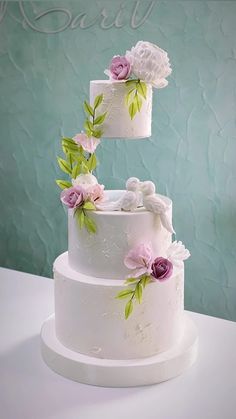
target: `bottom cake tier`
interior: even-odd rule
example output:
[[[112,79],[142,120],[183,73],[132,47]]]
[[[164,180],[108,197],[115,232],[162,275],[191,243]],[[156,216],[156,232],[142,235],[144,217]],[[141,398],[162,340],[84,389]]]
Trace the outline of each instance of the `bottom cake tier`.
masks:
[[[52,370],[65,377],[81,383],[99,386],[110,387],[127,387],[156,384],[173,378],[181,374],[195,362],[197,356],[198,342],[198,337],[196,328],[190,317],[185,314],[184,330],[181,340],[169,350],[154,356],[140,359],[126,360],[113,360],[101,359],[84,355],[66,348],[56,337],[55,328],[55,319],[54,315],[48,318],[43,325],[41,333],[41,347],[43,359]]]
[[[152,356],[167,350],[180,341],[184,328],[184,268],[174,270],[172,276],[164,282],[156,281],[148,284],[143,293],[143,299],[141,304],[135,302],[132,314],[126,321],[124,314],[125,300],[116,300],[116,295],[124,289],[124,280],[111,280],[84,275],[70,268],[68,261],[68,254],[64,253],[57,258],[54,264],[55,318],[56,337],[68,349],[93,357],[108,359],[134,359]]]
[[[73,380],[89,384],[105,386],[133,386],[157,383],[171,378],[178,375],[195,361],[197,350],[197,333],[194,325],[185,313],[183,305],[184,283],[184,269],[176,269],[167,281],[150,283],[145,289],[142,304],[136,303],[132,314],[126,321],[124,315],[124,301],[115,298],[118,292],[124,288],[124,281],[98,278],[84,275],[70,268],[67,252],[58,257],[54,264],[55,315],[51,316],[43,325],[41,334],[42,352],[45,362],[56,372]]]

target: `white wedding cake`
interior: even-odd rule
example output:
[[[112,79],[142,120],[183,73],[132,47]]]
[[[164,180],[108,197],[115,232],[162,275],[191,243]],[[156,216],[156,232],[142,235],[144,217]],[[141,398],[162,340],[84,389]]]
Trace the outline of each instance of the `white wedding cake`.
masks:
[[[97,164],[95,151],[102,138],[145,138],[151,136],[152,104],[152,87],[161,88],[167,85],[166,78],[171,72],[167,53],[151,43],[141,41],[123,56],[114,56],[106,73],[110,80],[90,81],[90,101],[83,102],[86,116],[84,131],[71,138],[62,138],[62,147],[66,158],[58,158],[58,163],[63,172],[69,175],[69,180],[56,180],[61,189],[61,200],[68,209],[68,251],[57,258],[54,264],[55,312],[44,324],[42,330],[42,351],[44,359],[51,368],[68,378],[90,384],[108,386],[131,386],[157,383],[178,375],[195,361],[197,349],[197,333],[194,325],[184,310],[184,261],[191,255],[180,241],[172,241],[172,234],[175,234],[172,223],[172,201],[167,197],[157,194],[153,182],[132,177],[127,180],[124,190],[105,190],[93,173]]]

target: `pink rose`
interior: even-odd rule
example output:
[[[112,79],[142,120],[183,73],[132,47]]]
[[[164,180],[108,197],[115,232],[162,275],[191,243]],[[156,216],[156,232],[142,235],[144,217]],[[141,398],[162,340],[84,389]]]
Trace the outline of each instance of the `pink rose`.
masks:
[[[110,64],[109,70],[111,78],[117,80],[123,80],[128,79],[129,76],[131,72],[131,65],[130,63],[125,56],[114,56]]]
[[[61,192],[61,194],[60,198],[63,204],[70,208],[76,208],[83,204],[84,201],[83,190],[81,187],[77,186],[76,187],[72,187],[65,189]]]
[[[132,273],[132,277],[138,277],[146,273],[149,274],[152,272],[152,267],[151,269],[153,259],[151,247],[142,243],[129,251],[124,260],[124,263],[127,268],[136,270]]]
[[[171,275],[173,270],[173,266],[171,262],[169,260],[162,257],[157,257],[152,264],[151,269],[152,267],[152,276],[160,281],[162,281],[168,279]]]
[[[89,137],[84,133],[82,132],[73,137],[73,139],[77,144],[81,145],[84,151],[91,153],[91,154],[95,152],[96,149],[100,142],[100,139],[93,137]]]
[[[88,188],[87,186],[85,191],[86,199],[91,201],[96,205],[97,202],[101,202],[104,197],[104,185],[96,184],[94,185],[89,185]]]

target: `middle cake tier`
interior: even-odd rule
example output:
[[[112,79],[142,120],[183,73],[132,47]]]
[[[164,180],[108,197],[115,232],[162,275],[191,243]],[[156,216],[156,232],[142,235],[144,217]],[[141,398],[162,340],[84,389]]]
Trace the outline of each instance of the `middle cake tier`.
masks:
[[[171,234],[161,224],[159,215],[149,212],[142,207],[132,212],[118,211],[90,211],[90,216],[95,221],[97,228],[96,234],[90,234],[84,229],[80,229],[73,210],[68,210],[68,246],[69,264],[71,268],[80,273],[100,278],[118,279],[122,280],[131,272],[124,266],[124,259],[130,249],[142,243],[148,243],[156,257],[160,256],[165,257],[167,249],[171,243]],[[106,196],[113,200],[119,199],[124,191],[106,191]],[[170,220],[172,217],[172,202],[169,198],[159,195],[168,206],[168,214]]]

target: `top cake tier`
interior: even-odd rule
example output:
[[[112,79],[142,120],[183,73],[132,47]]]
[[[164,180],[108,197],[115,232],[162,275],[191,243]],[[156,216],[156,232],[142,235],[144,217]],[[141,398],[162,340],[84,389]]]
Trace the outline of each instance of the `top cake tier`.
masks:
[[[109,78],[109,80],[96,80],[90,82],[90,106],[86,105],[90,115],[93,117],[93,122],[96,126],[96,121],[103,124],[101,132],[105,138],[112,138],[135,139],[146,138],[151,136],[152,111],[152,87],[160,89],[168,85],[166,78],[171,74],[171,68],[167,52],[156,45],[145,41],[139,41],[136,45],[129,50],[123,55],[116,55],[112,58],[108,67],[104,72]],[[97,116],[94,121],[94,114],[97,107],[102,102],[100,122]]]
[[[90,104],[92,105],[96,96],[103,94],[103,102],[100,109],[101,113],[107,112],[107,116],[102,127],[104,138],[137,139],[151,137],[152,109],[152,87],[150,83],[145,84],[147,89],[146,94],[146,100],[143,101],[142,106],[140,110],[132,120],[125,102],[126,100],[128,90],[125,81],[99,80],[90,81]]]

